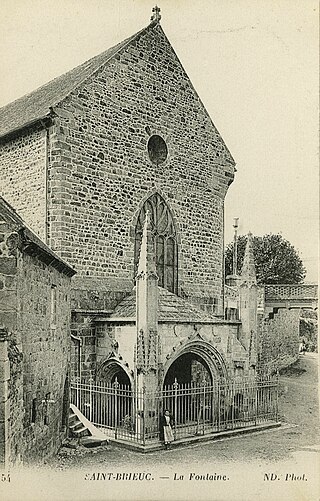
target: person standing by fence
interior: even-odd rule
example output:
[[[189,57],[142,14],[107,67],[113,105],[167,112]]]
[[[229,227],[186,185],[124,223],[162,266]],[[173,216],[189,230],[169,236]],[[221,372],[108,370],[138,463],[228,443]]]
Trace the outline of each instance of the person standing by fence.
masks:
[[[306,346],[305,341],[303,338],[299,345],[299,353],[303,355],[304,355],[306,351]]]
[[[170,449],[170,443],[174,441],[174,437],[172,429],[173,424],[173,418],[169,411],[169,410],[166,409],[161,417],[160,424],[161,428],[160,433],[161,431],[161,438],[163,439],[166,449]]]

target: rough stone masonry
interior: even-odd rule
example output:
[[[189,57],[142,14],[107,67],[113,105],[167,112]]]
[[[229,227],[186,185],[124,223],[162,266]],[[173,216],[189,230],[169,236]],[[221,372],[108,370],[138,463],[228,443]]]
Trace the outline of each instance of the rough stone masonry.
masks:
[[[51,95],[55,97],[47,133],[36,128],[2,137],[2,159],[1,184],[9,202],[20,209],[21,214],[41,236],[47,235],[47,243],[77,270],[77,277],[74,281],[73,308],[111,310],[121,296],[131,290],[134,278],[134,233],[139,212],[146,199],[154,192],[159,192],[169,206],[176,224],[178,236],[178,293],[203,307],[215,303],[222,314],[223,260],[223,207],[225,195],[234,175],[234,161],[202,104],[159,24],[151,23],[148,27],[121,44],[92,60],[85,68],[72,71],[45,88],[48,109]],[[158,134],[167,144],[167,156],[162,163],[152,162],[148,152],[148,140]],[[24,159],[24,166],[16,161],[19,150]],[[80,81],[79,85],[69,84],[75,76]],[[19,194],[23,191],[24,202],[19,201]]]

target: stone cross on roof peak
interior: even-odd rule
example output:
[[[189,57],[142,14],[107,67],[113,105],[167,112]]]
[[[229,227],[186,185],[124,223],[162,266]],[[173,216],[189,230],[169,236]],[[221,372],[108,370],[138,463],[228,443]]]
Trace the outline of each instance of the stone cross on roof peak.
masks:
[[[154,22],[158,23],[161,20],[160,9],[156,4],[156,6],[152,8],[152,12],[151,21]]]

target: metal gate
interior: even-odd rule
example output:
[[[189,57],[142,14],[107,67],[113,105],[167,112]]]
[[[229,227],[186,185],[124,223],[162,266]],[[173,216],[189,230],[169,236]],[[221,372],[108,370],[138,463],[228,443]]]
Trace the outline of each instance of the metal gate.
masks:
[[[130,386],[121,385],[116,381],[111,386],[101,382],[71,382],[71,402],[78,407],[85,417],[98,427],[104,429],[108,435],[114,438],[143,444],[158,441],[160,436],[159,419],[164,410],[168,409],[174,420],[173,432],[176,439],[211,433],[218,433],[224,430],[252,427],[265,423],[278,421],[278,378],[267,378],[263,380],[252,380],[221,382],[214,385],[208,385],[205,381],[200,386],[192,383],[180,384],[176,379],[173,385],[164,387],[161,391],[150,393],[143,389],[133,392]]]

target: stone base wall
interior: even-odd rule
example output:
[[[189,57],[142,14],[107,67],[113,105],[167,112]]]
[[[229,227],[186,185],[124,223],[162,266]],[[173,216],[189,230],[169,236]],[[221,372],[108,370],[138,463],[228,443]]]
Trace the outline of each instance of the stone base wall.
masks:
[[[71,378],[79,378],[88,380],[94,376],[96,368],[96,327],[90,316],[90,315],[82,313],[74,313],[73,311],[71,319],[71,333],[72,337],[71,342],[72,343],[71,350]]]
[[[134,284],[133,280],[127,280],[119,281],[118,279],[114,280],[108,278],[98,277],[82,277],[77,275],[72,278],[71,303],[72,310],[77,312],[81,309],[85,315],[86,311],[107,312],[111,312],[115,307],[127,294],[131,292]]]
[[[21,344],[16,341],[11,334],[8,338],[8,355],[10,367],[9,376],[9,386],[8,399],[10,420],[8,430],[8,439],[9,463],[19,464],[23,461],[24,449],[24,430],[25,418],[24,395],[23,359],[23,355],[21,351]]]
[[[273,318],[264,319],[260,317],[259,328],[259,347],[258,352],[259,370],[269,372],[274,372],[291,364],[298,358],[299,350],[299,325],[300,309],[294,309],[290,310],[286,309],[279,309],[277,313],[273,314]]]
[[[1,247],[0,264],[0,305],[1,321],[7,333],[8,379],[7,409],[9,418],[6,434],[7,461],[11,464],[22,462],[38,461],[53,454],[58,448],[66,434],[66,430],[64,417],[67,411],[64,398],[64,389],[69,370],[70,356],[70,278],[65,275],[52,266],[46,264],[36,255],[28,255],[20,245],[15,224],[0,220]],[[3,366],[1,361],[0,376]],[[14,248],[13,241],[17,244]]]

